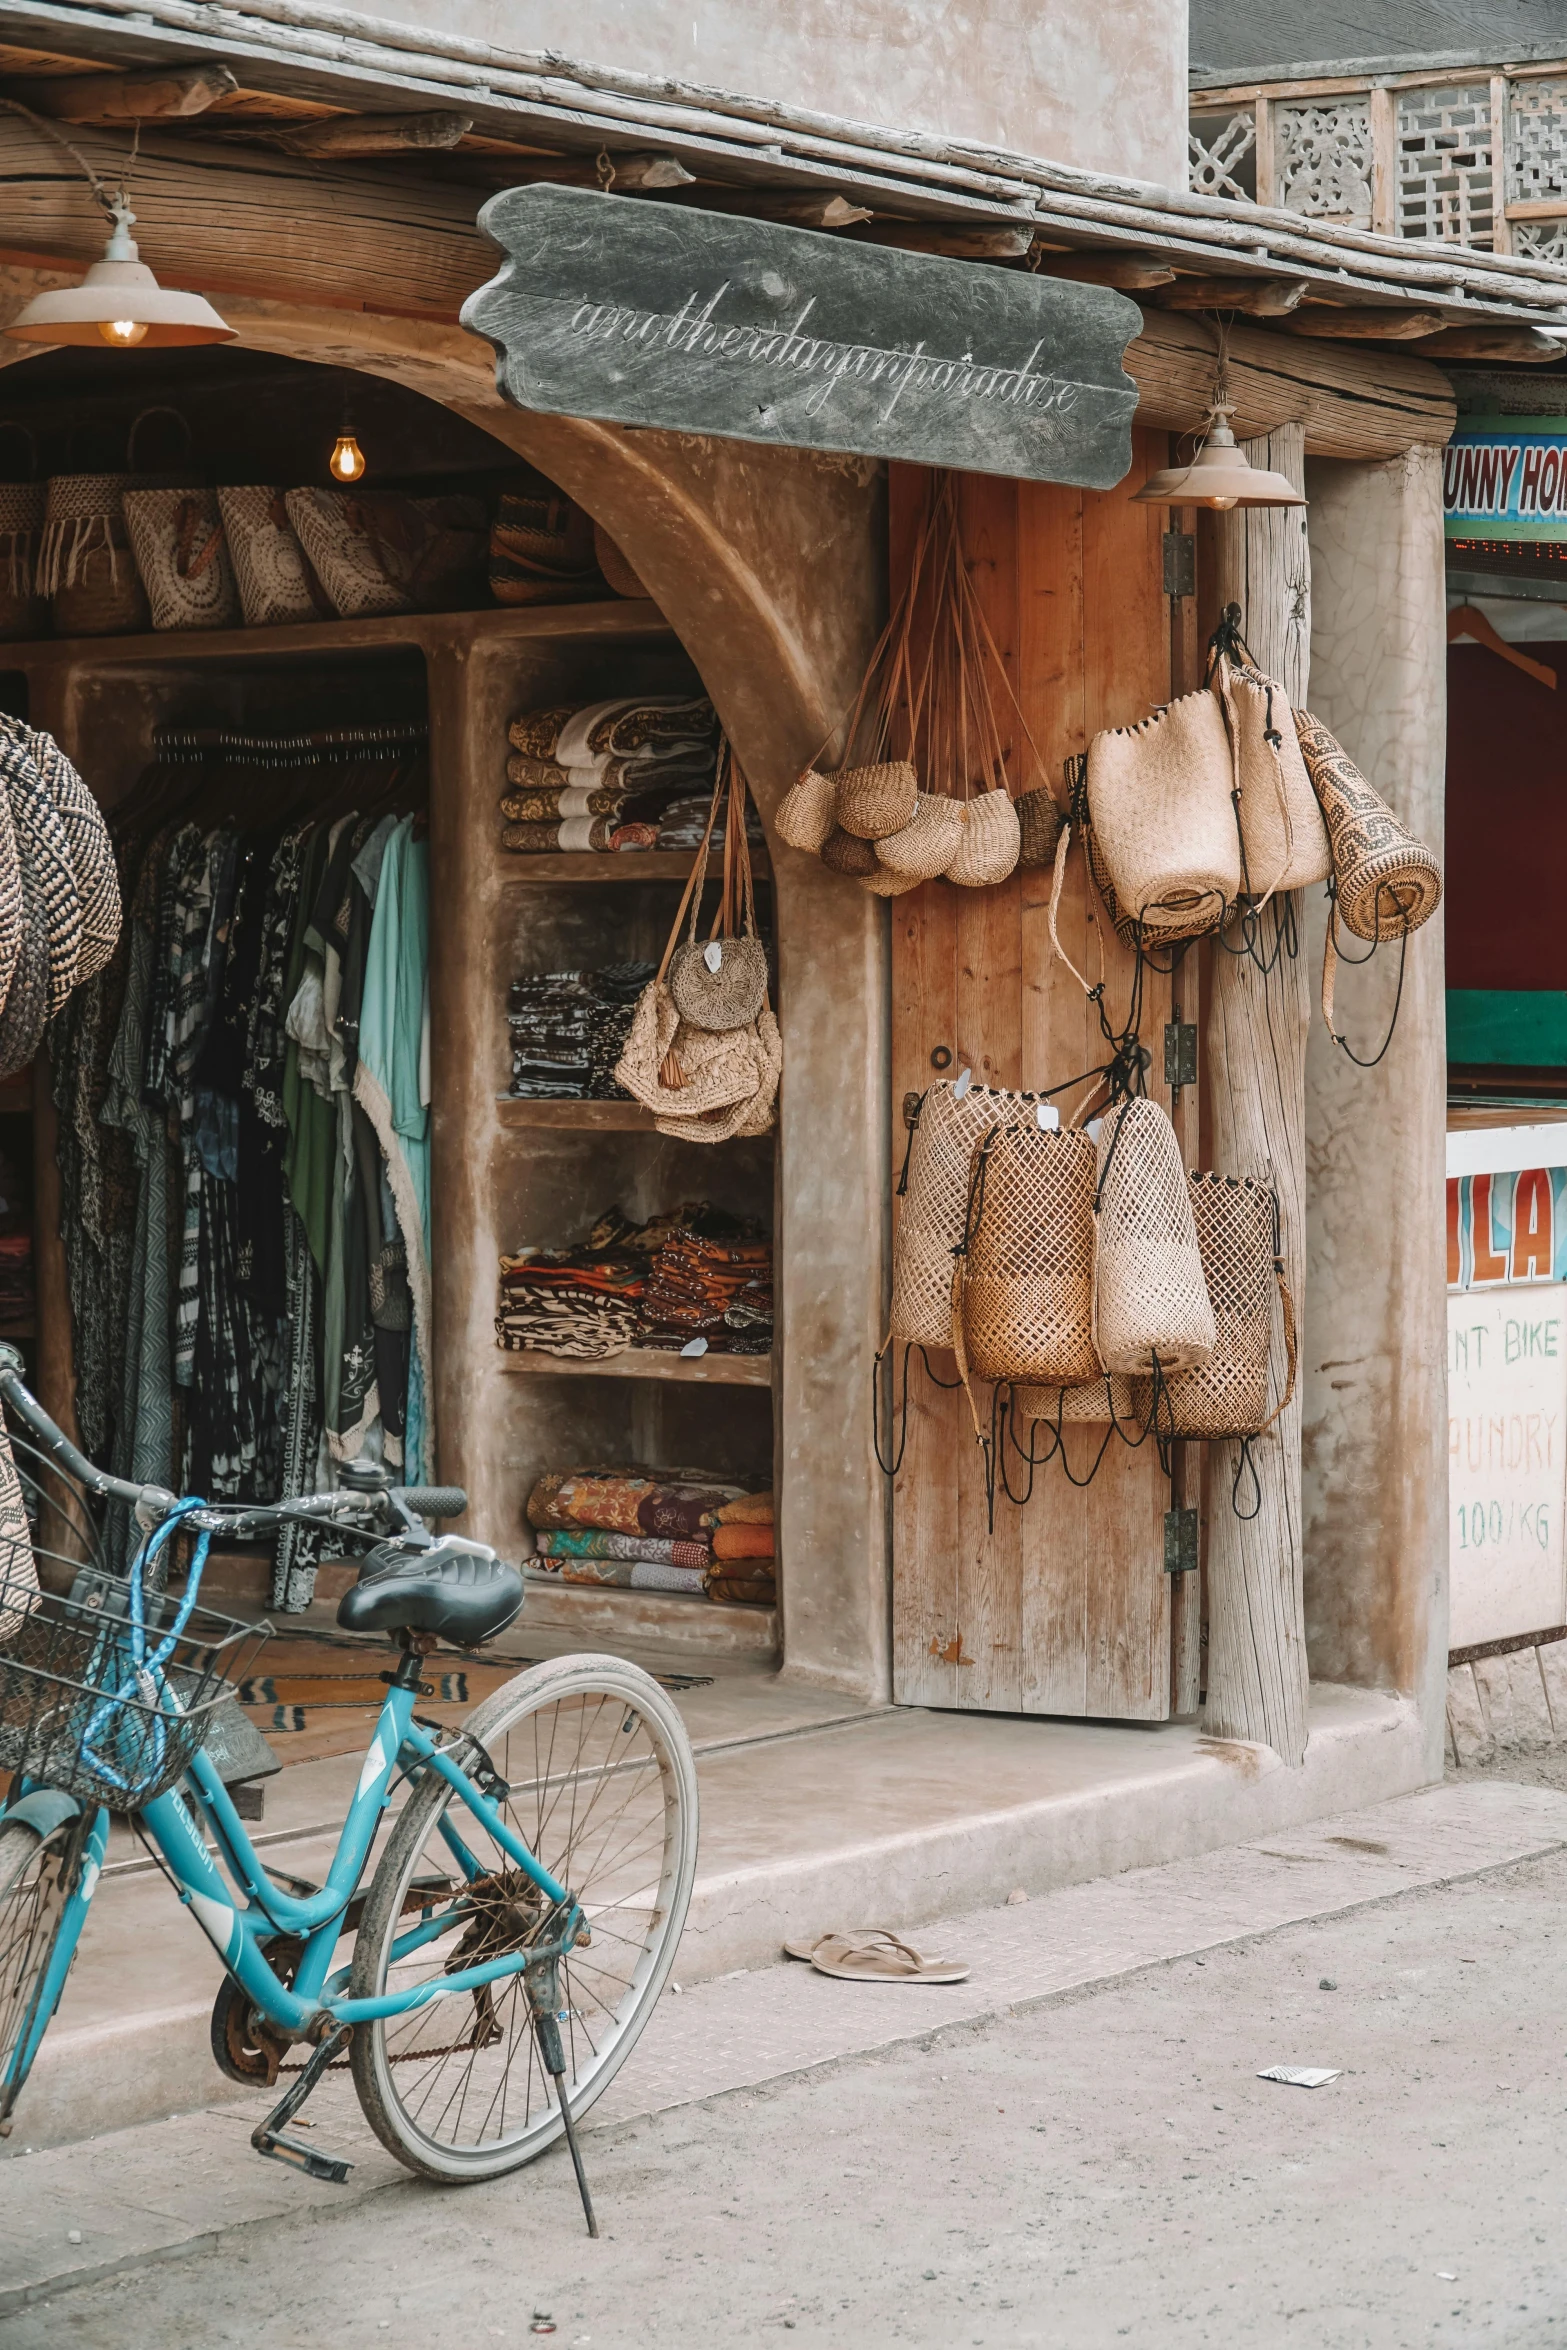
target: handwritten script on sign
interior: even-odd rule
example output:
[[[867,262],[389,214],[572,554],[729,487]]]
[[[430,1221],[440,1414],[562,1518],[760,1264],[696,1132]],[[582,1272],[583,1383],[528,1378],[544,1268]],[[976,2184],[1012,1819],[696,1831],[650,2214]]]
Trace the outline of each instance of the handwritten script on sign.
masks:
[[[1125,347],[1142,325],[1137,306],[1112,291],[990,266],[942,259],[672,204],[540,184],[506,191],[486,204],[479,221],[507,255],[498,275],[464,304],[462,323],[495,345],[499,388],[517,406],[611,421],[1105,488],[1127,473],[1137,388],[1121,367]]]

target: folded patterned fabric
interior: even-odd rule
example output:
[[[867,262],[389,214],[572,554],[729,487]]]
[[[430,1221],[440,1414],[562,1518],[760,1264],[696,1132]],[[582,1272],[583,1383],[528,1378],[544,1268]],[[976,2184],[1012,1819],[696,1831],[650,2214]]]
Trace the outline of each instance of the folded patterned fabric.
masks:
[[[725,1575],[715,1572],[708,1575],[705,1581],[706,1596],[714,1603],[771,1606],[776,1602],[776,1584],[773,1578],[755,1578]]]
[[[714,1351],[766,1352],[771,1344],[773,1309],[771,1241],[761,1238],[712,1230],[679,1232],[666,1243],[655,1260],[644,1290],[641,1345],[675,1337],[682,1343],[701,1335]]]
[[[520,714],[510,725],[507,738],[512,749],[536,759],[553,761],[563,766],[602,765],[614,759],[652,761],[672,755],[689,755],[712,745],[716,756],[717,717],[706,696],[631,696],[570,708],[554,707]]]
[[[720,1523],[714,1527],[712,1539],[714,1557],[716,1561],[770,1560],[774,1557],[775,1538],[771,1524]]]
[[[629,1560],[581,1559],[566,1559],[557,1564],[562,1581],[577,1584],[587,1584],[626,1589],[631,1587],[635,1563]],[[556,1563],[546,1558],[540,1562],[547,1571],[557,1571]]]
[[[630,1587],[636,1590],[655,1590],[701,1597],[704,1593],[705,1574],[703,1570],[690,1570],[651,1561],[639,1561],[632,1567]]]
[[[498,1344],[507,1351],[544,1353],[561,1359],[604,1360],[627,1350],[636,1332],[637,1305],[606,1297],[601,1293],[574,1287],[545,1290],[525,1304],[506,1302],[495,1324]]]
[[[742,1496],[734,1502],[725,1505],[718,1515],[718,1524],[724,1526],[747,1524],[773,1526],[775,1513],[773,1492],[767,1491]]]
[[[645,823],[617,823],[613,816],[572,817],[558,822],[504,823],[502,830],[502,848],[520,854],[570,853],[620,853],[652,850],[659,842],[659,826]]]
[[[649,962],[618,963],[590,971],[544,972],[514,980],[507,1005],[513,1064],[512,1093],[527,1098],[625,1098],[613,1075],[635,1014],[637,1002],[655,970]]]
[[[704,1569],[712,1565],[714,1551],[706,1541],[659,1539],[648,1536],[579,1529],[544,1529],[535,1536],[538,1554],[549,1559],[642,1561],[691,1569]]]
[[[500,804],[503,817],[510,823],[558,823],[571,817],[588,816],[619,816],[623,811],[626,795],[617,789],[601,788],[583,790],[563,784],[550,790],[531,787],[513,789],[503,795]]]
[[[551,1530],[581,1527],[604,1531],[688,1539],[708,1534],[719,1509],[744,1489],[736,1483],[667,1482],[637,1471],[583,1471],[548,1474],[536,1481],[527,1503],[527,1516],[534,1529]]]

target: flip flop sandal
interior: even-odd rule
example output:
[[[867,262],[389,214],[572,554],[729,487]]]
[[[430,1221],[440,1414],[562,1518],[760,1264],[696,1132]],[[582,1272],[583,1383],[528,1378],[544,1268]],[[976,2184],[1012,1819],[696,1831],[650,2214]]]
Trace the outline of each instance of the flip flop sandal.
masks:
[[[809,1961],[821,1973],[839,1979],[889,1982],[914,1981],[949,1984],[966,1980],[971,1970],[969,1964],[960,1960],[930,1959],[886,1929],[871,1929],[819,1936],[813,1944],[785,1944],[787,1955]]]

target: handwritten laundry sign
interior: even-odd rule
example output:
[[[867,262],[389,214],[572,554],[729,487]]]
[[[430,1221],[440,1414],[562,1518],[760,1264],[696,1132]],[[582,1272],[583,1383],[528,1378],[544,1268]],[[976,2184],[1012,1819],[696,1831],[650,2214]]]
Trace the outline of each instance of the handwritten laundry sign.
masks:
[[[485,204],[479,222],[506,254],[498,275],[466,301],[462,323],[495,345],[501,391],[519,407],[772,444],[891,458],[1103,489],[1128,472],[1137,388],[1121,366],[1126,344],[1142,327],[1137,306],[1109,289],[858,242],[691,207],[537,183],[504,191]]]
[[[1565,1622],[1563,1514],[1567,1483],[1567,1284],[1553,1283],[1535,1288],[1512,1286],[1450,1293],[1448,1338],[1450,1647],[1545,1629]]]

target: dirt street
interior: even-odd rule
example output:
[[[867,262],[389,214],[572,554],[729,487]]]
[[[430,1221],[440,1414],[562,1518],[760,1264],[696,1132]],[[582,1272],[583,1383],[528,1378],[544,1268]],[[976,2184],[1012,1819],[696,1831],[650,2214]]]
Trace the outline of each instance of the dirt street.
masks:
[[[605,2239],[586,2241],[564,2158],[489,2189],[394,2189],[353,2214],[243,2230],[220,2246],[41,2304],[0,2325],[2,2350],[346,2349],[380,2343],[471,2350],[553,2336],[578,2350],[721,2349],[775,2339],[817,2345],[1049,2345],[1051,2350],[1114,2350],[1117,2344],[1365,2350],[1567,2344],[1567,2249],[1559,2220],[1567,2124],[1567,1856],[1170,1964],[1105,1990],[589,2138]],[[1341,2078],[1314,2091],[1256,2079],[1272,2063],[1342,2067]]]

